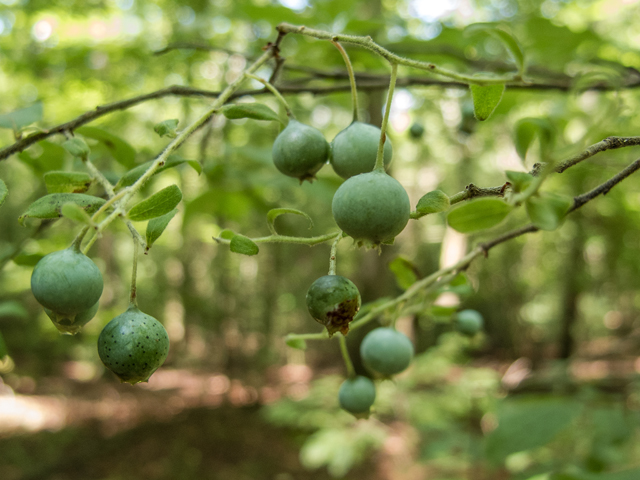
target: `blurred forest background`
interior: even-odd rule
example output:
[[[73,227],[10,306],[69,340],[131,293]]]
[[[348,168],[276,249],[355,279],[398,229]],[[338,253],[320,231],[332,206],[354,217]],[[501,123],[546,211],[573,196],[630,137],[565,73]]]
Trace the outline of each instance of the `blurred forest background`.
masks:
[[[379,384],[374,416],[362,421],[339,409],[336,392],[345,375],[337,341],[309,342],[307,351],[291,349],[283,341],[287,333],[321,331],[305,309],[307,287],[328,270],[329,246],[263,244],[257,257],[238,256],[211,239],[227,228],[251,237],[267,235],[266,211],[280,206],[303,210],[315,220],[312,231],[302,217],[286,216],[277,220],[279,233],[304,236],[335,231],[330,199],[342,180],[325,166],[311,185],[279,174],[271,162],[271,146],[280,128],[276,123],[216,117],[178,150],[180,157],[202,163],[201,176],[186,164],[163,172],[144,187],[145,196],[175,182],[185,194],[177,215],[151,252],[139,260],[139,305],[164,324],[172,341],[169,358],[146,386],[121,385],[97,358],[96,339],[103,326],[127,306],[132,247],[127,227],[117,221],[89,253],[106,278],[99,313],[77,336],[60,336],[29,291],[32,267],[43,255],[68,246],[78,229],[70,220],[17,222],[28,205],[45,193],[44,172],[84,168],[59,146],[65,138],[56,135],[0,162],[0,175],[10,190],[0,216],[0,330],[9,353],[0,364],[0,476],[3,480],[50,479],[314,479],[335,478],[463,480],[637,480],[640,476],[640,193],[634,176],[570,216],[559,230],[532,234],[498,246],[468,269],[469,283],[438,293],[432,306],[398,318],[398,327],[413,339],[417,355],[408,372]],[[464,27],[475,22],[504,22],[526,53],[528,79],[554,88],[508,88],[492,118],[476,122],[468,87],[402,67],[389,123],[395,155],[390,173],[406,187],[413,203],[434,188],[453,195],[470,183],[486,187],[505,183],[505,170],[527,171],[542,157],[536,142],[523,163],[514,147],[514,124],[523,117],[545,118],[553,127],[551,157],[557,162],[610,135],[629,136],[640,132],[640,3],[630,0],[201,0],[186,2],[139,0],[0,0],[0,115],[41,102],[44,116],[34,125],[46,129],[103,105],[180,84],[216,93],[235,77],[275,34],[274,26],[283,21],[346,34],[369,35],[393,52],[468,73],[514,71],[513,62],[501,43],[486,34],[465,34]],[[504,224],[475,237],[449,230],[441,213],[413,221],[382,255],[340,243],[337,272],[355,281],[365,303],[399,295],[407,285],[406,270],[389,268],[402,256],[420,278],[459,259],[469,247],[527,222],[525,212],[517,212]],[[331,43],[288,34],[281,44],[285,67],[278,80],[299,119],[320,129],[329,141],[351,122],[351,105],[344,61]],[[91,143],[93,161],[114,181],[133,166],[153,159],[168,141],[152,132],[156,122],[178,117],[181,129],[199,116],[213,100],[205,95],[164,95],[103,117],[80,130]],[[605,181],[639,156],[636,148],[607,151],[547,181],[544,189],[576,196]],[[365,50],[345,45],[357,70],[363,119],[380,126],[389,69],[385,62]],[[486,332],[470,340],[452,330],[451,311],[471,307],[484,315]],[[358,360],[358,344],[374,323],[347,338],[359,374],[366,374]],[[272,95],[241,99],[280,108]],[[0,129],[0,146],[15,142],[11,129]],[[416,122],[425,127],[423,137],[411,138],[408,128]],[[259,82],[246,82],[246,88],[261,89]],[[422,86],[402,84],[409,76]],[[268,78],[271,66],[258,72]]]

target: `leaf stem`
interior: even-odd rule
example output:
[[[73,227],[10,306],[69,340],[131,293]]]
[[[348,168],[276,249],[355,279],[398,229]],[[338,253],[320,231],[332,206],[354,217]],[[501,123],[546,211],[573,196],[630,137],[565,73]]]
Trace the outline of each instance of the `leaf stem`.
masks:
[[[263,84],[279,101],[283,106],[288,117],[294,119],[295,117],[288,103],[277,89],[276,87],[266,80],[256,75],[252,74],[247,74],[246,76]]]
[[[354,122],[359,120],[359,109],[356,82],[353,67],[349,57],[346,51],[340,43],[332,38],[331,43],[338,49],[342,56],[344,60],[347,70],[349,77],[351,92],[352,99],[353,117]]]
[[[351,360],[349,355],[345,337],[342,333],[337,337],[339,338],[340,348],[345,364],[347,372],[349,378],[355,378],[356,374],[354,366]]]
[[[384,171],[384,145],[386,141],[386,133],[391,107],[397,76],[397,70],[398,66],[395,62],[391,64],[392,69],[386,105],[383,119],[381,127],[381,133],[374,170]]]

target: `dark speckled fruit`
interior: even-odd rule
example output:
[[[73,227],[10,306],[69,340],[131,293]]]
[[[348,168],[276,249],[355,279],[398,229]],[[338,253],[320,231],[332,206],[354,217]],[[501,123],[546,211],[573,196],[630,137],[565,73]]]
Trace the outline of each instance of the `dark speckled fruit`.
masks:
[[[98,302],[103,290],[103,279],[100,271],[93,261],[79,251],[76,247],[72,246],[66,249],[48,254],[39,261],[33,271],[31,279],[31,289],[37,301],[46,308],[60,315],[69,315],[73,316],[90,309]]]
[[[347,278],[337,275],[327,275],[317,279],[310,287],[306,296],[306,301],[309,312],[314,319],[326,327],[330,336],[339,331],[346,335],[349,330],[349,324],[361,306],[361,298],[357,287]]]
[[[354,378],[348,379],[343,382],[339,390],[339,401],[341,408],[351,413],[356,414],[368,413],[376,398],[376,392],[374,383],[369,378],[362,376],[357,376]]]
[[[369,173],[354,176],[343,183],[335,193],[332,204],[333,217],[340,228],[354,239],[359,245],[376,246],[383,242],[390,241],[404,229],[408,222],[411,208],[409,198],[405,190],[399,182],[383,172],[377,170]]]
[[[371,172],[374,168],[380,139],[381,131],[378,127],[358,121],[354,121],[334,138],[331,145],[331,156],[330,161],[336,173],[346,179],[359,174]],[[392,160],[393,149],[388,136],[384,144],[383,156],[384,164],[386,168]]]
[[[130,306],[126,312],[114,318],[103,328],[98,340],[98,352],[101,360],[106,367],[117,375],[122,382],[133,384],[141,382],[147,382],[150,376],[165,362],[169,349],[169,339],[165,328],[154,318],[142,312],[136,306]]]
[[[312,127],[291,119],[286,127],[278,136],[273,145],[272,153],[274,164],[281,173],[302,180],[313,180],[316,174],[327,161],[329,154],[329,145],[320,131]]]
[[[410,340],[403,334],[391,328],[377,328],[368,333],[364,338],[360,347],[360,352],[363,363],[367,368],[384,375],[391,375],[399,373],[406,369],[409,365],[412,359],[414,353],[414,349]]]
[[[65,334],[74,335],[80,331],[82,327],[92,319],[97,313],[99,306],[99,302],[96,302],[92,307],[75,315],[67,315],[58,313],[46,308],[44,310],[61,334]]]

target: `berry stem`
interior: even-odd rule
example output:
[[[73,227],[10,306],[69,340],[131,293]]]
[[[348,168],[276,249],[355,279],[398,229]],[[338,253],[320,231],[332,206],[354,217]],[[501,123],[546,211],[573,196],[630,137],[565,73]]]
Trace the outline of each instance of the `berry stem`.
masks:
[[[349,77],[352,98],[353,116],[353,120],[354,122],[359,120],[359,108],[358,101],[356,84],[354,72],[350,59],[346,51],[340,43],[332,39],[331,42],[338,49],[342,56],[346,65],[347,70]]]
[[[294,119],[296,118],[289,105],[284,98],[276,88],[276,87],[266,80],[256,75],[252,74],[246,74],[247,77],[257,81],[263,84],[279,101],[283,106],[288,117]]]
[[[374,170],[384,171],[384,146],[386,139],[386,133],[393,95],[394,93],[397,76],[397,63],[392,63],[392,68],[388,93],[386,105],[383,120],[381,127],[381,134]]]
[[[341,333],[338,338],[339,338],[341,352],[346,366],[347,372],[349,378],[355,378],[356,374],[355,369],[349,355],[346,342],[346,337]]]
[[[74,240],[72,244],[73,247],[80,251],[81,244],[86,234],[89,230],[90,226],[87,226],[83,227]]]
[[[337,256],[336,256],[338,244],[342,238],[342,231],[340,231],[336,238],[331,247],[330,256],[330,262],[329,275],[335,275],[336,273]]]
[[[139,249],[139,242],[134,235],[133,239],[134,251],[133,249],[132,272],[130,292],[130,306],[137,306],[137,288],[136,284],[137,276],[137,264]]]

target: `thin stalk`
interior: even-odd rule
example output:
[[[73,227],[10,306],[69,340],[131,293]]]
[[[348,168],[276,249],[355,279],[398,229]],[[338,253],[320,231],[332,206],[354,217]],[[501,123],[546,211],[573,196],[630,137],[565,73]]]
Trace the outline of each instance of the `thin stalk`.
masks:
[[[72,245],[79,250],[80,250],[81,244],[86,234],[89,230],[90,226],[86,226],[81,229],[81,230],[76,237],[73,242]]]
[[[298,237],[278,235],[278,234],[266,236],[267,237],[250,238],[255,243],[281,243],[298,244],[312,246],[334,239],[338,236],[342,236],[342,232],[337,232],[314,237]],[[219,237],[213,237],[213,240],[219,243],[230,245],[230,239],[226,239]]]
[[[338,337],[339,339],[340,347],[347,371],[348,377],[351,378],[355,378],[356,374],[354,366],[351,360],[349,355],[345,337],[342,333]]]
[[[349,77],[351,92],[352,99],[353,117],[354,122],[359,120],[359,109],[357,92],[355,76],[353,68],[349,57],[346,51],[339,42],[332,40],[331,41],[335,47],[338,49],[342,56],[346,65],[347,70]]]
[[[133,236],[133,242],[134,248],[133,252],[132,269],[132,273],[130,291],[130,305],[137,306],[137,288],[136,284],[137,276],[137,266],[139,250],[139,243],[137,239]]]
[[[283,106],[288,117],[294,119],[296,118],[289,105],[284,98],[276,88],[276,87],[266,80],[256,75],[252,74],[247,74],[247,77],[257,81],[263,84],[279,101]]]
[[[342,238],[342,233],[341,230],[332,245],[330,255],[330,262],[329,275],[336,275],[337,256],[336,256],[338,244]]]
[[[386,106],[382,124],[380,140],[374,170],[384,171],[384,146],[386,139],[386,132],[391,106],[393,96],[397,77],[397,71],[398,65],[393,62],[392,69]]]

